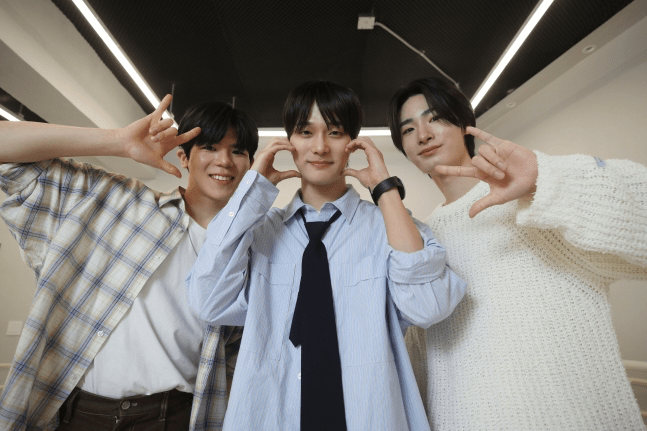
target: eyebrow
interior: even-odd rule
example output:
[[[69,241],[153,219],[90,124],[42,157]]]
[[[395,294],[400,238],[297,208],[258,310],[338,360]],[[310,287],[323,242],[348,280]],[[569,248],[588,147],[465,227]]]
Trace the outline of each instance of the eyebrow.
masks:
[[[413,118],[409,118],[403,121],[399,124],[399,128],[403,127],[403,126],[413,122]],[[430,108],[428,108],[419,115],[419,117],[423,117],[425,116],[433,113],[433,110]]]

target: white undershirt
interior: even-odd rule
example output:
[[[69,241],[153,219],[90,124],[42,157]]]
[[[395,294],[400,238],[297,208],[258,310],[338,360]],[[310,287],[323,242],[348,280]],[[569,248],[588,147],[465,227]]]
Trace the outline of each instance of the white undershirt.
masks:
[[[185,392],[193,392],[197,375],[202,343],[206,326],[189,309],[186,297],[185,279],[189,272],[206,237],[206,230],[191,219],[189,223],[188,234],[184,234],[176,246],[147,281],[131,307],[101,348],[77,386],[85,391],[105,397],[120,398],[136,395],[146,395],[176,389]]]

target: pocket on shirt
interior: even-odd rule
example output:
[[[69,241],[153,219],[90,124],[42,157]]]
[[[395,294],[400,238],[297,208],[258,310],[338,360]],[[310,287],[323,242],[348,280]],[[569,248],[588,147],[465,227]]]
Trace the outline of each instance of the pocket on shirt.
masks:
[[[340,288],[335,290],[335,311],[337,315],[340,352],[344,366],[356,366],[393,360],[386,318],[386,291],[387,287],[386,268],[386,262],[384,256],[372,255],[363,258],[359,261],[342,265],[339,281]]]
[[[261,254],[255,254],[252,258],[250,277],[249,303],[241,349],[250,351],[270,359],[279,360],[281,356],[282,344],[287,337],[287,320],[296,265],[289,263],[271,263],[267,257]]]

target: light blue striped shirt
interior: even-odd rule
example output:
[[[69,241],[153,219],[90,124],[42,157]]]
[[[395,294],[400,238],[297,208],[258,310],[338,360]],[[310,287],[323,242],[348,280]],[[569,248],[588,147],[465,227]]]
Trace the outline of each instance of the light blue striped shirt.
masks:
[[[446,266],[445,251],[437,242],[426,225],[416,222],[424,241],[424,249],[414,253],[398,252],[388,245],[383,217],[378,207],[361,199],[352,187],[337,201],[324,204],[320,213],[302,202],[298,192],[285,209],[270,208],[279,190],[255,171],[248,171],[228,205],[210,222],[206,241],[187,281],[190,306],[209,324],[245,326],[224,426],[225,430],[299,430],[301,349],[293,346],[288,337],[301,277],[301,258],[309,239],[302,219],[294,213],[303,206],[307,221],[327,221],[338,208],[343,215],[332,224],[323,238],[329,258],[341,363],[348,431],[385,430],[429,430],[428,424],[403,340],[403,328],[412,324],[425,328],[447,317],[464,295],[465,283]]]

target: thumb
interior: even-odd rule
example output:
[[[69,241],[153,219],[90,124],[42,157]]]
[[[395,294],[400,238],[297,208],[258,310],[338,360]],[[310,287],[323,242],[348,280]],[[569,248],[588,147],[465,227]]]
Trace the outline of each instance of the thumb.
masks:
[[[291,171],[278,172],[278,182],[291,178],[299,178],[302,176],[301,175],[298,171],[294,170],[289,170]]]
[[[486,196],[480,199],[474,203],[470,209],[469,213],[469,217],[472,218],[482,211],[490,207],[504,203],[506,202],[501,199],[498,195],[491,193]]]
[[[182,178],[180,170],[177,167],[170,163],[165,160],[161,160],[159,168],[164,171],[178,178]]]
[[[346,168],[342,173],[343,176],[350,176],[358,179],[358,175],[359,175],[357,170],[350,168]]]

